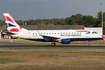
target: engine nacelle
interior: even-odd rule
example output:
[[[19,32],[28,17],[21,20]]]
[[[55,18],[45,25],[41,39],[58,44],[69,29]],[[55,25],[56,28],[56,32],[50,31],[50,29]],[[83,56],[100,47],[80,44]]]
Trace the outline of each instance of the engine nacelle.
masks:
[[[61,42],[63,44],[69,44],[70,43],[70,39],[62,39]]]

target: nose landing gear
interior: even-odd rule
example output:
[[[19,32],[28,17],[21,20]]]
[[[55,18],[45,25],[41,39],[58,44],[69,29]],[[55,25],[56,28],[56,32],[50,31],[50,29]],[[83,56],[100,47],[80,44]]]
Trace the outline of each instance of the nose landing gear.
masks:
[[[91,46],[91,42],[90,44],[91,41],[88,41],[88,46]]]

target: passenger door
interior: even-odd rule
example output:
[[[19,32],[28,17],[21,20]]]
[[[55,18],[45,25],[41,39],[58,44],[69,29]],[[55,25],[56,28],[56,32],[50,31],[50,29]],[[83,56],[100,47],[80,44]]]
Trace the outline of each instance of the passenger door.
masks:
[[[28,32],[28,38],[32,37],[31,36],[31,32]]]

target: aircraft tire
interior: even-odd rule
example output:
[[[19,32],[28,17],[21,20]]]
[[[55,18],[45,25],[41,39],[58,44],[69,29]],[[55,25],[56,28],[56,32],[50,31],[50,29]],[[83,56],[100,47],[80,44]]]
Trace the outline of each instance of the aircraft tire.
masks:
[[[51,46],[55,46],[56,45],[54,41],[52,44],[51,42]]]

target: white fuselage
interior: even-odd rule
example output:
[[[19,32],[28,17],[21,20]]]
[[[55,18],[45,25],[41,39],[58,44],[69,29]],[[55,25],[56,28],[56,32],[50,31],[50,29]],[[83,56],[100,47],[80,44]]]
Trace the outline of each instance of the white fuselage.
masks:
[[[84,40],[98,40],[99,37],[99,39],[103,37],[102,36],[96,33],[93,33],[91,30],[88,34],[88,32],[77,32],[80,31],[84,31],[82,30],[29,30],[25,31],[21,31],[17,33],[15,34],[17,35],[12,35],[13,37],[17,37],[27,39],[28,39],[32,40],[30,39],[34,40],[38,41],[36,40],[41,41],[39,40],[44,41],[41,39],[45,39],[46,38],[42,36],[45,36],[52,37],[53,40],[53,36],[55,38],[59,38],[55,40],[59,42],[61,42],[62,39],[70,39],[72,41],[81,40],[79,41]],[[51,42],[51,38],[49,38],[50,40]],[[49,41],[48,39],[47,41]]]

